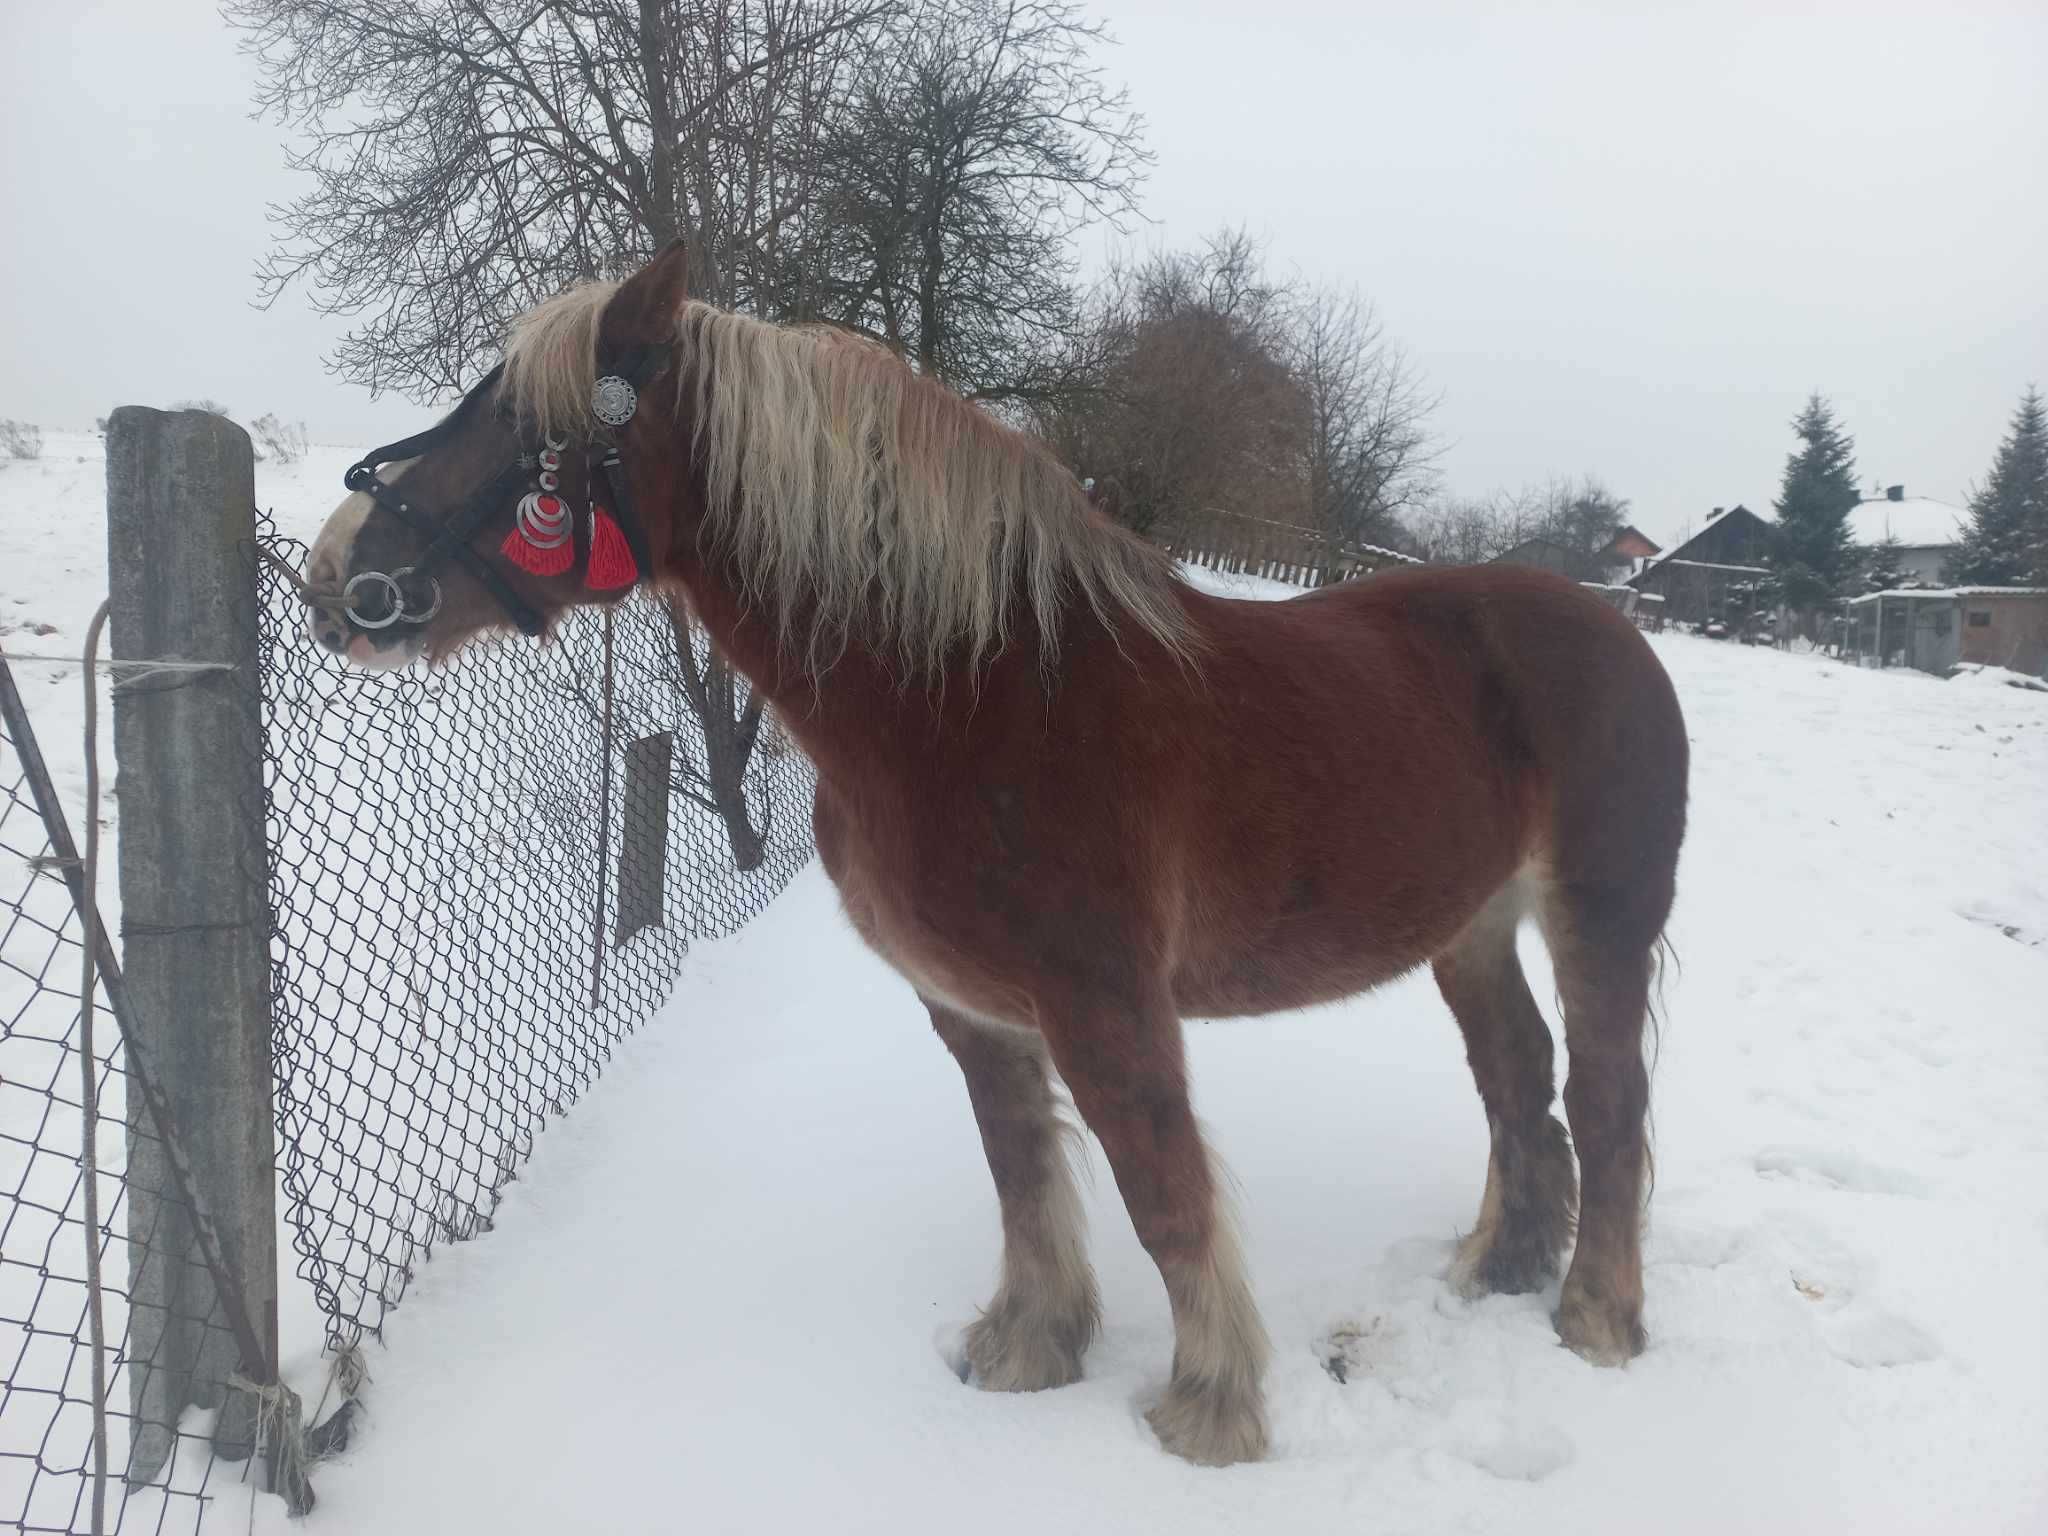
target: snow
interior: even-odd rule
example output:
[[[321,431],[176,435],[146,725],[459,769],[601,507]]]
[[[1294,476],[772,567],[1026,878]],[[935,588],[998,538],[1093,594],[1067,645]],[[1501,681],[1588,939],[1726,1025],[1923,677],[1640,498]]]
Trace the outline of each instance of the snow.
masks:
[[[1896,502],[1881,498],[1863,500],[1849,515],[1852,541],[1860,545],[1873,545],[1893,536],[1906,547],[1950,546],[1958,542],[1967,514],[1966,510],[1932,498],[1910,496]]]
[[[1418,557],[1385,547],[1372,544],[1355,544],[1346,547],[1372,555],[1382,557],[1395,563],[1415,565],[1421,565],[1427,563]]]
[[[1269,578],[1250,574],[1222,572],[1182,562],[1180,572],[1190,585],[1218,596],[1248,600],[1283,600],[1300,595],[1301,589]]]
[[[698,947],[664,1016],[632,1037],[509,1189],[489,1234],[439,1250],[386,1323],[355,1448],[317,1469],[314,1532],[644,1530],[884,1532],[1215,1531],[2041,1530],[2048,1521],[2048,1200],[2045,1195],[2048,985],[2048,695],[1660,635],[1694,738],[1693,805],[1654,1082],[1658,1170],[1645,1250],[1651,1350],[1625,1371],[1595,1371],[1556,1345],[1547,1295],[1460,1302],[1441,1279],[1453,1239],[1476,1213],[1487,1140],[1456,1030],[1425,974],[1339,1007],[1189,1030],[1196,1103],[1238,1186],[1253,1279],[1274,1341],[1271,1460],[1217,1472],[1164,1456],[1142,1419],[1170,1364],[1168,1309],[1098,1152],[1087,1198],[1107,1323],[1080,1384],[1008,1398],[963,1387],[948,1362],[960,1327],[991,1289],[999,1237],[994,1198],[960,1080],[905,984],[858,945],[815,866],[737,938]],[[71,653],[105,582],[97,442],[53,435],[42,463],[0,468],[0,644]],[[23,686],[64,791],[78,809],[75,675],[24,664]],[[259,468],[259,494],[301,535],[335,503],[345,448],[290,471]],[[289,1276],[281,1321],[294,1382],[318,1397],[317,1316]],[[212,1520],[283,1532],[278,1506],[227,1491]],[[1234,597],[1287,596],[1278,583],[1198,571],[1190,579]],[[1523,938],[1536,995],[1552,996],[1540,942]]]
[[[1852,607],[1876,601],[1881,598],[1934,599],[1978,596],[1991,597],[2018,597],[2048,595],[2048,588],[2017,586],[1963,586],[1959,587],[1922,587],[1888,588],[1854,597],[1847,600]]]

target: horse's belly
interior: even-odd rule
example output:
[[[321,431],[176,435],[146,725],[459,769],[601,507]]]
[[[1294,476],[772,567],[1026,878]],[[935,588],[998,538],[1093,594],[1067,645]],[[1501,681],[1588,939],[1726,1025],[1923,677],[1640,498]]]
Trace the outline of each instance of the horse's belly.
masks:
[[[1256,1014],[1314,1006],[1362,993],[1407,973],[1444,948],[1499,885],[1502,877],[1484,860],[1449,850],[1417,863],[1429,876],[1359,882],[1332,875],[1321,880],[1296,877],[1287,887],[1240,898],[1237,908],[1262,914],[1243,927],[1219,922],[1184,935],[1171,985],[1182,1015],[1209,1017]],[[1367,860],[1362,867],[1384,867]]]
[[[1384,954],[1362,943],[1340,950],[1325,944],[1262,944],[1231,953],[1207,956],[1179,968],[1172,979],[1177,1010],[1184,1017],[1246,1016],[1317,1006],[1366,991],[1411,970],[1421,957]]]

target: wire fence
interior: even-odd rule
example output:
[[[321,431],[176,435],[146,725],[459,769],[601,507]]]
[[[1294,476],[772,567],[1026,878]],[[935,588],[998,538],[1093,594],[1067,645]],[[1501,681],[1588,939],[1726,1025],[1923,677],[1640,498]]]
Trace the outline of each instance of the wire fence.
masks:
[[[290,583],[263,557],[253,560],[258,675],[231,679],[261,723],[261,823],[271,915],[269,984],[279,1220],[337,1358],[374,1336],[436,1245],[482,1232],[546,1122],[576,1102],[622,1040],[662,1006],[693,941],[731,934],[762,909],[810,857],[811,767],[674,608],[650,597],[570,614],[547,643],[480,643],[444,666],[381,675],[350,670],[311,640]],[[113,966],[94,1001],[100,1228],[88,1233],[84,1208],[80,921],[65,871],[75,857],[51,791],[37,798],[29,726],[0,659],[0,702],[13,701],[0,736],[0,1389],[0,1532],[92,1530],[93,1396],[85,1248],[97,1243],[104,1273],[110,1531],[197,1530],[210,1503],[256,1466],[254,1421],[236,1410],[235,1334],[191,1234],[204,1220],[166,1174],[181,1158],[147,1117],[114,1013],[122,978]],[[155,1423],[143,1379],[180,1371],[204,1411]],[[258,551],[296,569],[305,549],[265,529]]]
[[[0,1530],[62,1532],[90,1529],[93,1476],[93,1358],[86,1262],[88,1243],[99,1250],[103,1279],[109,1480],[108,1529],[196,1531],[211,1491],[242,1474],[213,1456],[209,1423],[156,1423],[139,1411],[148,1376],[206,1369],[204,1361],[233,1357],[233,1334],[190,1235],[193,1214],[169,1176],[167,1149],[146,1118],[108,992],[120,979],[103,951],[88,1058],[79,989],[82,927],[65,871],[77,860],[6,661],[0,655],[0,1342]],[[86,1060],[93,1064],[99,1227],[87,1226],[84,1153]],[[219,1403],[227,1383],[215,1377],[194,1383],[196,1400]],[[130,1303],[146,1273],[149,1294],[169,1304]]]
[[[299,1274],[315,1289],[333,1350],[375,1334],[435,1245],[482,1231],[545,1121],[572,1104],[619,1043],[667,998],[691,941],[731,934],[764,906],[811,855],[812,770],[666,602],[648,598],[572,612],[545,645],[519,639],[474,645],[445,666],[378,675],[345,668],[313,642],[283,577],[265,565],[260,641],[274,975],[272,988],[281,1176]],[[288,566],[302,565],[302,547],[272,538],[269,547]]]

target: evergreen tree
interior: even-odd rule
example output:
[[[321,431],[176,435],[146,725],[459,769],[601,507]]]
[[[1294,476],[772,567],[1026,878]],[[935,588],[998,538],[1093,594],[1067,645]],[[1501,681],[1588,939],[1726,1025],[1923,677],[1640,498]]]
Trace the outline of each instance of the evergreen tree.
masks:
[[[2011,428],[2000,446],[1988,481],[1969,498],[1970,520],[1945,572],[1951,582],[1991,585],[2048,585],[2048,413],[2039,390],[2030,386],[2013,415]]]
[[[1835,598],[1851,580],[1856,563],[1847,516],[1861,499],[1854,471],[1852,442],[1838,425],[1826,400],[1816,391],[1792,424],[1802,445],[1788,457],[1779,496],[1774,505],[1777,517],[1768,560],[1780,598],[1796,611],[1809,612]]]
[[[1871,592],[1893,590],[1909,585],[1902,559],[1902,545],[1895,535],[1888,535],[1869,550],[1864,569],[1864,590]]]

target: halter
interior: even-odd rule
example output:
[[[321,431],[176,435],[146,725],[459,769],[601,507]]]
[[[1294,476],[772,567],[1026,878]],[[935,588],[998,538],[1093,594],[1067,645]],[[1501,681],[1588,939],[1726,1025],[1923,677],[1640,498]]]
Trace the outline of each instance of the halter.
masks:
[[[345,583],[342,602],[349,619],[367,631],[402,623],[424,625],[438,613],[443,598],[436,572],[452,558],[474,577],[524,635],[539,636],[546,620],[469,541],[518,494],[528,472],[524,461],[508,464],[449,517],[437,518],[376,472],[380,466],[418,457],[447,440],[476,404],[501,379],[504,364],[497,365],[442,422],[408,438],[372,449],[344,473],[346,489],[364,494],[429,542],[414,563],[390,572],[360,570]],[[586,571],[602,511],[594,497],[600,485],[630,552],[629,586],[652,569],[645,533],[628,500],[626,484],[614,434],[634,417],[640,392],[668,358],[666,347],[638,347],[626,354],[612,370],[601,370],[593,388],[592,408],[602,427],[587,440],[592,536],[585,548]],[[562,443],[550,438],[540,456],[543,490],[553,491]],[[519,501],[513,540],[528,528],[529,495]],[[572,519],[562,518],[555,543],[573,545]],[[369,593],[382,593],[381,604],[372,612]],[[573,548],[562,570],[574,566]]]

